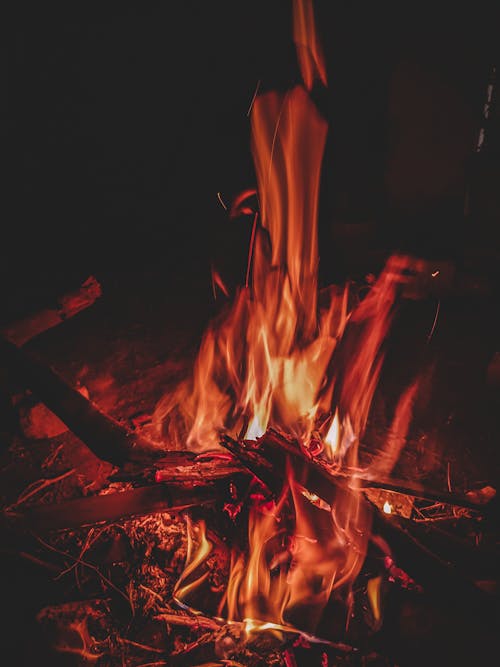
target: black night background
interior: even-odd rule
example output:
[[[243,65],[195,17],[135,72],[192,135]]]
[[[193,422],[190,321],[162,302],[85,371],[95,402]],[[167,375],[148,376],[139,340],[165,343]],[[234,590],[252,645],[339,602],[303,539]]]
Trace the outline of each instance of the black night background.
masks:
[[[152,273],[165,279],[165,290],[187,290],[190,283],[207,281],[209,262],[219,262],[236,281],[247,241],[246,223],[230,221],[217,199],[218,191],[226,202],[254,182],[247,112],[258,81],[261,90],[289,87],[298,77],[291,34],[291,11],[288,1],[260,2],[102,3],[97,10],[73,2],[57,8],[39,4],[13,12],[9,26],[8,121],[4,128],[13,152],[7,175],[6,200],[12,203],[3,223],[2,262],[2,316],[6,321],[23,308],[61,290],[62,285],[94,272],[102,281],[126,280]],[[325,280],[371,269],[370,252],[384,256],[394,248],[427,255],[459,256],[472,246],[492,250],[499,232],[472,219],[464,222],[464,200],[496,45],[494,13],[474,4],[422,11],[416,4],[371,3],[354,8],[347,3],[316,2],[319,29],[326,57],[330,89],[318,101],[331,126],[324,164],[320,214],[322,275]],[[487,137],[493,145],[499,130],[494,128]]]

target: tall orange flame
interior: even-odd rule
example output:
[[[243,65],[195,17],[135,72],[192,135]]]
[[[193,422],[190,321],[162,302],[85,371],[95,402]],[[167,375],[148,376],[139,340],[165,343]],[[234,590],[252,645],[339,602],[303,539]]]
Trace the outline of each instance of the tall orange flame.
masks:
[[[184,436],[192,449],[206,449],[217,446],[222,429],[237,434],[246,421],[249,425],[246,437],[258,437],[271,425],[282,426],[306,440],[314,427],[319,389],[324,385],[326,369],[347,317],[345,294],[333,294],[329,309],[318,313],[317,302],[318,285],[317,212],[320,170],[327,129],[326,124],[302,88],[298,86],[284,96],[272,93],[259,97],[254,104],[252,115],[252,147],[256,168],[260,206],[260,221],[255,234],[250,288],[242,288],[226,318],[212,325],[204,336],[195,366],[193,377],[160,402],[155,416],[164,426],[169,439],[180,444]]]
[[[305,86],[309,92],[312,88],[315,78],[319,78],[324,85],[327,86],[326,72],[321,45],[316,33],[316,29],[314,19],[314,12],[312,0],[293,0],[293,31],[294,41],[296,45],[298,60]]]
[[[363,437],[384,357],[384,342],[393,320],[397,299],[410,259],[400,256],[391,257],[367,296],[349,312],[349,291],[332,288],[325,294],[327,307],[320,307],[318,299],[318,252],[317,223],[320,170],[328,127],[302,86],[295,87],[284,95],[268,93],[256,98],[251,111],[252,147],[258,186],[259,212],[254,219],[251,255],[245,287],[239,290],[231,307],[210,327],[203,338],[192,376],[159,403],[155,416],[170,444],[201,450],[217,447],[222,432],[257,440],[271,426],[293,435],[305,445],[322,436],[327,464],[346,473],[359,469],[358,448]],[[363,566],[372,517],[353,474],[347,486],[337,486],[329,499],[317,499],[298,482],[290,467],[282,494],[272,508],[250,507],[248,550],[233,548],[228,589],[220,608],[230,620],[246,620],[248,629],[296,624],[314,631],[333,595],[342,601],[348,620],[352,584]],[[310,90],[316,77],[326,84],[325,69],[314,26],[312,4],[307,0],[294,0],[294,36],[305,87]],[[418,383],[412,384],[401,398],[384,451],[373,461],[371,472],[390,472],[396,462],[408,430]],[[211,550],[202,525],[189,527],[190,551],[186,568],[176,588],[177,600],[185,602],[206,576],[202,567]],[[198,550],[191,549],[198,531]]]

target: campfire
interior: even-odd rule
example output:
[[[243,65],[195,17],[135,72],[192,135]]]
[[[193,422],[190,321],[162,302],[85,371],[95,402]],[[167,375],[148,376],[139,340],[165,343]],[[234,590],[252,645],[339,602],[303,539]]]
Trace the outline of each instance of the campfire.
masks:
[[[415,302],[441,271],[419,258],[400,253],[389,256],[382,270],[364,283],[322,286],[319,279],[318,216],[321,169],[328,127],[315,99],[328,82],[311,2],[293,0],[293,33],[301,79],[284,92],[256,90],[249,112],[256,187],[223,204],[235,225],[246,219],[251,229],[245,280],[233,293],[215,266],[212,271],[213,293],[221,307],[204,333],[190,369],[167,359],[156,371],[160,381],[171,369],[180,378],[154,397],[154,411],[144,412],[129,393],[126,422],[108,414],[120,392],[113,379],[84,372],[71,384],[25,345],[29,340],[85,311],[101,298],[102,287],[94,277],[60,300],[59,307],[5,327],[0,345],[12,408],[20,420],[9,451],[13,461],[26,456],[30,441],[43,440],[48,447],[37,466],[44,472],[4,503],[3,527],[15,552],[53,581],[53,601],[40,607],[33,616],[54,651],[80,664],[149,666],[170,665],[381,665],[414,664],[400,650],[405,641],[414,646],[427,634],[415,630],[424,617],[435,620],[441,604],[464,607],[456,628],[480,623],[486,634],[497,605],[495,507],[496,492],[492,480],[458,480],[448,460],[432,467],[433,482],[408,473],[424,455],[419,421],[430,399],[435,366],[425,354],[439,325],[439,301],[430,321],[401,340],[396,329],[405,323],[405,304]],[[396,340],[402,357],[417,362],[400,371],[389,396],[382,396],[399,358],[391,355]],[[413,632],[401,626],[405,615],[415,620]],[[441,631],[451,638],[454,619]],[[438,658],[449,664],[441,645]]]

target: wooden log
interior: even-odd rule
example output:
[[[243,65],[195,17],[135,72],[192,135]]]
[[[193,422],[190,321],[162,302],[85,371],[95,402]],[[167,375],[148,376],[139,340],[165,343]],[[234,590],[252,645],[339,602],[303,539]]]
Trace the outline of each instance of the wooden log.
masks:
[[[33,506],[25,509],[15,509],[3,514],[3,522],[7,528],[38,533],[78,528],[104,522],[106,523],[133,517],[143,516],[159,512],[181,512],[189,508],[212,504],[216,501],[217,493],[214,488],[197,489],[157,484],[155,485],[102,495],[76,499],[54,504]]]
[[[255,444],[255,449],[251,451],[252,455],[273,463],[276,470],[284,470],[285,452],[291,462],[298,481],[328,502],[332,487],[332,482],[338,485],[347,485],[361,489],[380,489],[467,509],[480,513],[485,509],[485,505],[474,501],[465,495],[438,490],[426,487],[416,482],[389,478],[373,479],[363,476],[357,471],[336,471],[322,463],[320,459],[314,459],[306,454],[296,441],[287,438],[273,429],[269,429]],[[233,453],[246,447],[232,440]],[[227,437],[221,443],[227,442]]]
[[[47,308],[34,314],[5,326],[1,331],[2,335],[17,346],[21,346],[38,335],[56,326],[92,305],[102,294],[101,284],[91,275],[84,282],[79,289],[68,293],[58,299],[58,308]]]
[[[33,353],[27,351],[0,337],[0,364],[19,382],[29,389],[53,412],[67,425],[70,430],[102,460],[121,467],[126,461],[151,462],[163,454],[163,450],[150,441],[136,434],[109,416],[100,411],[96,405],[70,386],[56,371],[42,363]]]

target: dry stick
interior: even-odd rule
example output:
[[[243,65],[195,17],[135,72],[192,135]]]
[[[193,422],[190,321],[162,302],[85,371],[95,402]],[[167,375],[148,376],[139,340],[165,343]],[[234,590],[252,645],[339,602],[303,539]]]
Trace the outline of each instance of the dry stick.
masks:
[[[60,475],[53,478],[37,480],[30,485],[21,493],[16,502],[7,508],[7,512],[23,503],[31,497],[46,488],[64,479],[74,473],[75,469],[73,468]]]
[[[209,617],[198,615],[194,615],[180,614],[167,611],[163,611],[155,616],[156,619],[165,621],[165,623],[172,625],[179,625],[195,629],[208,630],[214,632],[221,630],[224,624]]]
[[[117,637],[117,641],[120,643],[129,645],[140,649],[145,651],[159,654],[163,654],[165,650],[154,647],[142,644],[126,638]]]

